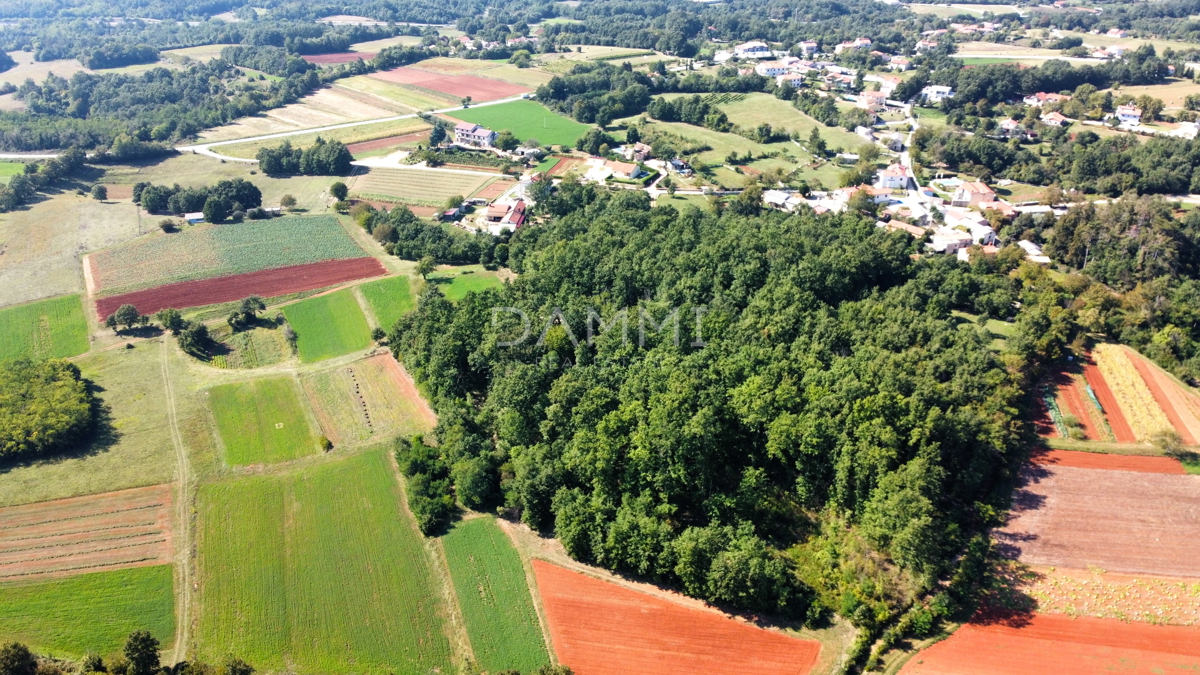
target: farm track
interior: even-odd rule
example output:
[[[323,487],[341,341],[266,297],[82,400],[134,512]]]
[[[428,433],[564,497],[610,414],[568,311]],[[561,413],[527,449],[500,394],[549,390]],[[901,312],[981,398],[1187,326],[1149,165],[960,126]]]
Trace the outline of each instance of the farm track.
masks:
[[[171,521],[171,486],[161,485],[0,509],[0,582],[64,576],[94,571],[165,563],[171,560],[174,532]]]
[[[190,612],[192,593],[192,522],[189,516],[191,509],[191,475],[189,459],[180,434],[173,386],[171,381],[169,357],[170,341],[164,338],[162,342],[161,367],[171,438],[177,461],[176,482],[178,493],[176,501],[177,512],[176,517],[179,536],[175,567],[178,580],[176,630],[172,663],[179,663],[186,655],[190,629]]]

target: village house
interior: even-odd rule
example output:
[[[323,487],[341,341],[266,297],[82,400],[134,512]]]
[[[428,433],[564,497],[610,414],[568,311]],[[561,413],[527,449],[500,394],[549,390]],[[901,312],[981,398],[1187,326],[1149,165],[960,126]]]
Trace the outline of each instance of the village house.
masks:
[[[877,187],[892,190],[898,189],[903,190],[909,189],[915,185],[912,173],[908,168],[898,163],[893,163],[886,168],[881,170],[877,173],[875,185]]]
[[[940,227],[934,230],[926,247],[936,253],[955,254],[958,250],[970,247],[974,242],[970,233],[947,227]]]
[[[1000,123],[998,127],[1002,135],[1008,138],[1020,138],[1025,136],[1025,128],[1021,122],[1013,119],[1006,119]]]
[[[1039,107],[1045,103],[1049,103],[1064,102],[1070,100],[1069,96],[1051,93],[1040,92],[1027,96],[1023,99],[1023,103],[1028,106]]]
[[[957,207],[968,207],[973,206],[981,202],[994,201],[995,197],[994,191],[984,183],[980,181],[967,181],[960,184],[956,189],[952,196],[951,205]]]
[[[886,97],[882,92],[864,92],[859,94],[856,103],[857,107],[873,112],[879,112],[885,110],[887,106]]]
[[[1126,45],[1113,45],[1105,48],[1105,51],[1114,58],[1122,58],[1131,48]]]
[[[789,72],[790,64],[783,61],[764,61],[756,65],[754,71],[761,76],[774,78],[785,74]]]
[[[734,55],[738,58],[753,58],[757,59],[764,58],[769,58],[773,56],[773,52],[767,44],[761,41],[751,41],[734,46]]]
[[[626,160],[634,162],[641,162],[652,157],[651,146],[638,142],[633,144],[624,146],[619,149],[619,152]]]
[[[624,162],[610,161],[605,161],[604,166],[611,171],[612,176],[621,179],[632,180],[643,174],[643,171],[637,164]]]
[[[818,43],[814,41],[802,41],[796,45],[796,50],[801,54],[805,56],[809,56],[816,53],[818,51],[819,47]]]
[[[911,60],[905,57],[899,56],[892,56],[888,63],[888,69],[896,71],[908,71],[911,67]]]
[[[1121,39],[1125,39],[1128,35],[1127,31],[1119,28],[1111,28],[1106,32],[1106,36]]]
[[[828,89],[845,91],[852,89],[855,81],[855,76],[837,73],[828,73],[821,78],[826,85]]]
[[[805,75],[797,73],[788,73],[790,74],[781,75],[776,78],[776,82],[778,86],[789,86],[797,89],[803,86],[806,79]]]
[[[937,41],[921,40],[916,43],[915,48],[915,52],[922,52],[931,51],[937,49],[938,45]]]
[[[1062,127],[1071,124],[1074,120],[1063,115],[1056,111],[1043,115],[1039,118],[1042,123],[1048,126]]]
[[[496,132],[476,124],[467,122],[458,122],[455,127],[455,143],[461,145],[479,147],[491,147],[497,136]]]
[[[677,158],[675,158],[668,161],[666,164],[667,169],[671,172],[686,177],[692,175],[693,171],[691,166],[686,162]]]
[[[1122,125],[1126,125],[1133,126],[1141,123],[1142,109],[1132,105],[1121,105],[1116,107],[1116,114],[1118,119]]]
[[[834,54],[840,54],[848,50],[867,48],[871,47],[872,42],[869,38],[861,37],[849,42],[844,42],[836,46],[835,45]]]
[[[952,97],[956,94],[950,86],[935,85],[930,85],[921,90],[920,95],[926,102],[935,104]]]
[[[894,152],[903,152],[905,145],[905,140],[903,135],[897,132],[892,132],[881,137],[878,141],[890,150]]]

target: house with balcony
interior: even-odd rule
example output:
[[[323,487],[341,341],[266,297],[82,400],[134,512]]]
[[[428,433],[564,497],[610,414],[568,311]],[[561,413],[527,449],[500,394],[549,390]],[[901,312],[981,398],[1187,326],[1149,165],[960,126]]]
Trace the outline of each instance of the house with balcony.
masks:
[[[454,131],[455,137],[455,143],[460,145],[478,147],[492,147],[497,135],[496,132],[477,124],[466,122],[460,122],[456,124]]]

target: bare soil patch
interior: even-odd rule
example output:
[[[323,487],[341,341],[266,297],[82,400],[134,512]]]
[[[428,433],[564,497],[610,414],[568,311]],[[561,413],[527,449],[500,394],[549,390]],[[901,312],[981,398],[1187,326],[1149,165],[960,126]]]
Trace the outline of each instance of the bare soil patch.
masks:
[[[1036,602],[1038,614],[1050,613],[1174,625],[1200,625],[1200,579],[1146,575],[1132,575],[1106,571],[1095,568],[1088,570],[1065,568],[1033,567],[1027,569],[1021,590]]]
[[[554,648],[560,661],[580,675],[596,675],[638,673],[693,675],[735,673],[750,675],[804,674],[810,671],[821,649],[818,642],[796,639],[777,632],[761,629],[708,611],[692,609],[534,559],[533,565]]]
[[[397,136],[392,136],[375,140],[351,144],[346,147],[353,154],[365,152],[401,145],[405,143],[416,141],[428,137],[428,132],[420,132]]]
[[[107,192],[107,199],[111,201],[120,200],[131,200],[133,195],[133,186],[126,184],[109,184],[105,185]]]
[[[416,86],[457,97],[469,96],[480,102],[502,99],[531,91],[530,88],[496,80],[469,75],[446,75],[407,66],[390,70],[371,74],[370,77],[397,84]]]
[[[473,197],[485,199],[494,199],[500,196],[506,191],[511,188],[514,182],[505,180],[497,180],[478,191]]]
[[[1175,458],[1128,455],[1107,454],[1079,451],[1054,449],[1036,452],[1030,459],[1036,464],[1079,468],[1150,473],[1175,474],[1182,475],[1186,473],[1181,463]]]
[[[549,170],[549,175],[557,176],[558,175],[564,175],[572,169],[585,163],[585,160],[577,158],[564,158]]]
[[[1068,675],[1114,672],[1141,674],[1192,671],[1200,667],[1200,629],[1193,627],[1133,624],[1110,619],[1039,614],[1019,617],[1006,621],[973,621],[963,626],[949,638],[914,656],[900,672],[909,675],[1029,675],[1049,673]]]
[[[123,304],[133,304],[142,314],[151,314],[167,307],[180,309],[234,301],[252,295],[271,297],[326,287],[354,280],[387,274],[386,268],[375,258],[363,257],[292,266],[202,280],[177,283],[96,300],[97,314],[105,318]]]
[[[302,58],[310,63],[321,65],[326,64],[338,64],[352,62],[359,59],[366,61],[373,59],[376,55],[374,52],[355,52],[350,52],[314,55],[303,55]]]
[[[1200,577],[1200,559],[1195,542],[1200,541],[1200,476],[1084,468],[1033,463],[1022,472],[1023,485],[1016,491],[1009,522],[993,534],[1008,555],[1026,564],[1085,569],[1092,567],[1124,573]]]
[[[0,509],[0,582],[54,576],[65,576],[108,569],[169,563],[173,552],[171,509],[173,489],[169,484],[24,505]]]

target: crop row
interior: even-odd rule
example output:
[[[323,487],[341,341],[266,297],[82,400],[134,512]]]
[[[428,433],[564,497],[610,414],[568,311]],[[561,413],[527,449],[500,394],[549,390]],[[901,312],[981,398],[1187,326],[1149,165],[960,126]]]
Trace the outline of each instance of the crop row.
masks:
[[[1109,385],[1118,403],[1136,438],[1140,441],[1146,441],[1160,431],[1173,429],[1166,415],[1157,403],[1149,389],[1121,347],[1109,344],[1100,344],[1094,349],[1093,355],[1102,375]]]

